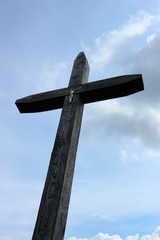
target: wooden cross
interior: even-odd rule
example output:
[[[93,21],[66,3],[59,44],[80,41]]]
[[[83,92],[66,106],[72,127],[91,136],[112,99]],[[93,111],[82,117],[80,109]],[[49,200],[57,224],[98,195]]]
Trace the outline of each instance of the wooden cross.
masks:
[[[142,77],[140,74],[134,75],[128,75],[116,77],[88,83],[89,67],[85,54],[82,51],[75,59],[68,87],[61,89],[42,93],[29,96],[16,101],[16,105],[21,113],[39,112],[61,108],[62,108],[61,116],[58,128],[54,146],[51,156],[49,167],[45,184],[40,205],[32,240],[63,240],[64,236],[71,190],[77,148],[82,118],[84,104],[103,100],[126,96],[142,90],[144,89]]]

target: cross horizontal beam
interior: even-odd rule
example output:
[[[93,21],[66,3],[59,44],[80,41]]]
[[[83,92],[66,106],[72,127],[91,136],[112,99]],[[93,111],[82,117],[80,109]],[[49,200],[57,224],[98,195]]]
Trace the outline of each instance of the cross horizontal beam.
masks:
[[[143,82],[141,74],[134,74],[132,75],[125,75],[93,82],[89,83],[81,84],[74,85],[70,87],[60,89],[37,94],[22,98],[17,100],[16,104],[20,112],[22,113],[41,112],[56,109],[62,108],[64,102],[65,96],[70,95],[72,89],[74,94],[80,94],[81,99],[84,104],[98,101],[121,97],[127,96],[143,90],[144,88]]]

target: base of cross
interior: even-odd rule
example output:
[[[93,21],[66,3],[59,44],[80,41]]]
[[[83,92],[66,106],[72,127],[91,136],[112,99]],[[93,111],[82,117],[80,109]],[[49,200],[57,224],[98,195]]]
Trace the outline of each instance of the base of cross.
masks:
[[[144,88],[141,74],[121,76],[88,83],[89,69],[89,65],[84,53],[82,51],[75,59],[68,87],[66,88],[51,91],[33,95],[17,100],[16,104],[20,112],[23,113],[39,112],[62,108],[62,111],[56,137],[51,157],[45,184],[40,205],[32,240],[63,240],[67,218],[72,183],[75,163],[77,149],[83,112],[84,104],[104,100],[126,96],[143,90]]]

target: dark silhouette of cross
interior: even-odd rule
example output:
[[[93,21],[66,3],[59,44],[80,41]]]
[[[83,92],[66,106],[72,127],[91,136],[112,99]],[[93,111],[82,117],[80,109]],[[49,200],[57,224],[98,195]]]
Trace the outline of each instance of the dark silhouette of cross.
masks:
[[[144,88],[141,74],[121,76],[88,83],[89,67],[85,54],[82,51],[75,59],[68,87],[61,89],[42,93],[33,95],[17,100],[16,104],[20,112],[23,113],[38,112],[62,108],[61,116],[58,128],[54,146],[51,157],[46,180],[43,192],[32,240],[63,240],[64,236],[71,190],[77,148],[82,118],[84,104],[103,100],[126,96],[134,93],[143,90]]]

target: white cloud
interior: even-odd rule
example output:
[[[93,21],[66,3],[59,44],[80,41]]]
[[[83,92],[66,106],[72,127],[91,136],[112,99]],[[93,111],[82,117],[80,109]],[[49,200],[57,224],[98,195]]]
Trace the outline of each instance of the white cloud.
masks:
[[[128,159],[128,155],[126,150],[122,149],[120,151],[120,158],[124,165],[125,164],[126,166]]]
[[[133,236],[128,236],[127,235],[126,240],[138,240],[139,239],[139,235],[137,234]]]
[[[159,147],[160,137],[160,120],[159,116],[160,112],[159,111],[145,106],[143,107],[137,104],[129,105],[128,103],[124,104],[122,102],[115,100],[116,101],[101,102],[91,106],[88,110],[87,113],[84,124],[85,129],[84,133],[86,137],[92,137],[105,140],[104,139],[108,140],[108,136],[113,139],[119,141],[120,137],[126,138],[128,137],[139,141],[146,146],[151,148],[155,148]]]
[[[63,61],[64,62],[54,62],[46,61],[41,64],[41,67],[38,67],[38,69],[33,69],[27,70],[22,67],[23,66],[18,66],[17,69],[18,74],[20,75],[19,78],[21,81],[18,85],[24,88],[20,90],[22,93],[25,89],[25,93],[29,91],[29,94],[35,94],[33,93],[48,91],[67,86],[63,86],[66,81],[66,76],[68,75],[68,66],[67,62]],[[67,77],[68,80],[70,78],[68,77]]]
[[[85,52],[90,52],[91,51],[90,47],[87,46],[84,42],[85,41],[81,41],[81,45],[82,49],[84,49]]]
[[[0,99],[4,97],[5,95],[6,94],[2,91],[0,91]]]
[[[103,67],[113,58],[115,54],[121,46],[121,45],[125,43],[130,39],[138,35],[142,35],[148,28],[151,24],[154,18],[153,16],[143,11],[138,11],[136,15],[131,16],[129,22],[123,26],[120,30],[116,30],[112,31],[107,34],[103,34],[95,40],[96,49],[94,53],[91,54],[92,69],[93,68],[97,68]]]
[[[146,148],[146,149],[142,151],[137,151],[136,146],[135,149],[121,149],[120,152],[120,159],[124,165],[126,165],[130,163],[137,162],[149,162],[160,163],[160,151],[157,151],[154,149],[155,150],[149,149]]]
[[[91,239],[85,238],[79,238],[73,237],[67,239],[69,240],[122,240],[122,238],[118,235],[110,235],[107,233],[105,234],[101,233],[100,233],[95,236],[90,238]],[[160,240],[160,227],[157,227],[155,231],[151,234],[149,235],[145,235],[141,237],[137,234],[133,236],[128,236],[124,239],[127,240]]]
[[[114,235],[110,236],[107,232],[107,234],[100,233],[95,236],[89,239],[85,238],[86,239],[82,238],[84,239],[79,239],[75,237],[72,237],[67,240],[122,240],[122,238],[118,235]]]
[[[45,62],[43,63],[42,72],[40,74],[40,79],[39,83],[37,87],[39,91],[44,91],[44,89],[50,90],[55,89],[56,89],[57,84],[58,86],[61,85],[64,81],[65,83],[65,78],[67,70],[67,63],[65,62],[60,62],[53,64]]]
[[[101,139],[108,139],[108,136],[117,140],[121,137],[129,137],[138,141],[144,144],[144,146],[154,149],[159,148],[160,136],[160,96],[159,92],[160,86],[160,67],[159,69],[160,56],[159,52],[160,46],[160,32],[156,32],[148,37],[148,43],[136,53],[130,53],[128,57],[122,56],[122,64],[124,69],[129,67],[129,73],[142,73],[144,82],[144,91],[126,98],[125,100],[115,99],[111,101],[106,101],[94,104],[87,111],[85,121],[85,137],[95,137]],[[116,33],[121,33],[124,38],[126,37],[128,26],[133,26],[131,32],[127,36],[136,34],[136,29],[134,30],[134,25],[139,33],[144,32],[152,21],[153,17],[141,11],[136,18],[135,16],[136,22],[133,21],[134,17],[131,18],[130,25],[124,27]],[[107,56],[110,58],[104,47],[108,47],[107,43],[111,40],[111,45],[109,49],[118,51],[112,46],[117,39],[116,34],[112,32],[108,36],[104,42],[105,36],[97,40],[97,45],[99,45],[99,49],[96,54],[98,54],[97,57],[93,54],[95,58],[100,59],[101,63],[105,65]],[[99,55],[101,50],[103,50],[104,58]],[[121,160],[124,159],[121,152]],[[141,27],[138,28],[137,24],[140,24]],[[112,35],[113,38],[108,37]],[[118,39],[120,46],[121,44]]]
[[[139,239],[142,240],[159,240],[160,238],[160,226],[158,227],[157,227],[155,231],[150,235],[145,235]]]
[[[132,66],[132,72],[137,72],[142,73],[144,81],[144,85],[145,89],[143,93],[144,94],[139,94],[137,100],[141,103],[145,105],[152,105],[152,107],[157,107],[157,105],[160,105],[160,96],[159,92],[160,86],[160,79],[159,81],[160,71],[159,65],[160,59],[159,49],[160,47],[160,32],[157,32],[154,36],[154,38],[152,34],[152,42],[151,39],[149,43],[146,47],[145,45],[140,51],[139,50],[135,56],[127,59],[125,64],[131,64]]]
[[[11,240],[11,238],[5,236],[2,236],[1,238],[0,236],[0,240]]]
[[[147,39],[147,43],[149,44],[153,41],[156,36],[156,34],[152,34],[148,36]]]
[[[144,153],[144,157],[150,160],[155,161],[160,161],[160,151],[155,151],[154,149],[154,151],[150,149],[147,149]]]

